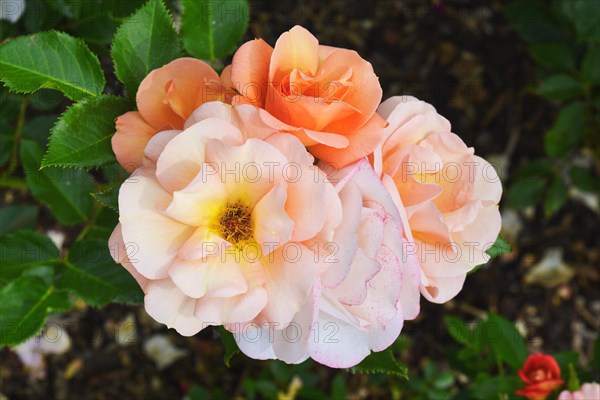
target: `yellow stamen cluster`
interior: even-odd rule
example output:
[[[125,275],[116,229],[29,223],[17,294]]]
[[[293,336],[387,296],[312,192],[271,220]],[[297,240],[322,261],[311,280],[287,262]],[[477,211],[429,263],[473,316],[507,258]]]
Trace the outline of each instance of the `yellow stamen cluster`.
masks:
[[[248,206],[239,201],[227,203],[224,211],[219,219],[219,232],[223,238],[234,245],[249,240],[252,236],[253,232],[251,224],[251,212]]]

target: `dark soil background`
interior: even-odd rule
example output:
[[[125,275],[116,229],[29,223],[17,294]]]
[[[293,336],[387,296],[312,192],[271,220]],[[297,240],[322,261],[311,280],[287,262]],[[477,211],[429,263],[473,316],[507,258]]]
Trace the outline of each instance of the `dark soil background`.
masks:
[[[384,90],[384,99],[394,95],[411,94],[434,105],[438,111],[452,122],[453,130],[482,157],[504,155],[508,162],[507,172],[502,176],[507,186],[511,177],[528,160],[543,155],[543,135],[555,117],[556,107],[526,92],[535,78],[535,69],[523,43],[502,14],[500,1],[317,1],[252,1],[251,5],[251,19],[247,39],[261,37],[273,45],[280,34],[297,24],[307,28],[324,44],[353,49],[373,64]],[[600,278],[600,222],[598,215],[579,202],[570,200],[566,207],[548,221],[540,210],[520,214],[524,228],[517,237],[509,239],[513,252],[493,261],[467,279],[464,289],[455,299],[443,306],[422,301],[422,310],[418,320],[406,323],[403,334],[412,344],[401,354],[412,375],[417,375],[425,360],[432,359],[444,370],[446,347],[455,343],[443,326],[443,315],[456,315],[467,320],[475,320],[490,309],[525,328],[531,349],[551,352],[571,350],[579,352],[584,360],[590,357],[592,340],[600,330],[600,295],[597,289]],[[2,351],[2,380],[0,391],[6,398],[119,399],[183,398],[193,383],[210,391],[217,387],[225,399],[243,396],[245,379],[276,378],[281,366],[253,360],[241,355],[234,356],[229,369],[224,366],[222,348],[215,331],[208,329],[193,338],[183,338],[150,321],[142,309],[114,305],[100,310],[82,306],[64,317],[74,344],[68,354],[48,357],[46,380],[31,382],[15,354],[6,349]],[[553,288],[525,284],[523,278],[548,247],[563,247],[565,261],[574,271],[574,277]],[[377,378],[342,372],[349,398],[391,398],[392,387],[403,388],[402,378]],[[161,372],[143,351],[143,342],[155,332],[166,333],[176,346],[189,350],[189,354]],[[309,362],[307,368],[313,372],[314,380],[303,384],[330,393],[332,379],[340,372]],[[115,325],[130,313],[134,314],[137,333],[127,347],[115,343]]]

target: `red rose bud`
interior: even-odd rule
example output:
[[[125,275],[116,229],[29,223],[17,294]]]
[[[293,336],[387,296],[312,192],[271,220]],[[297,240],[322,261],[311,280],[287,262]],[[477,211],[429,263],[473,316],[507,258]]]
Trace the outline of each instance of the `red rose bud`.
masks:
[[[539,353],[530,355],[518,373],[521,379],[527,386],[523,389],[517,390],[517,394],[525,397],[530,400],[544,400],[551,392],[559,387],[563,384],[560,368],[555,359],[551,356]]]

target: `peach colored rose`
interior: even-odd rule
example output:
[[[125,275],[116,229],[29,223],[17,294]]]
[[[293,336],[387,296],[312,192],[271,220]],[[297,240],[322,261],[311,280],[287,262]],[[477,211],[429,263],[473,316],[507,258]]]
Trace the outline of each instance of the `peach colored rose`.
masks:
[[[450,123],[436,112],[432,106],[413,97],[391,97],[379,106],[378,113],[388,121],[383,140],[373,154],[372,159],[375,168],[394,199],[406,225],[408,238],[413,244],[412,252],[418,253],[422,271],[421,293],[430,301],[441,303],[453,298],[462,288],[467,273],[474,267],[487,261],[489,257],[485,252],[494,242],[500,230],[501,220],[498,205],[502,192],[501,183],[494,168],[483,159],[474,155],[473,148],[467,147],[461,139],[451,131]]]
[[[241,350],[251,357],[260,359],[277,358],[289,363],[299,363],[310,357],[320,363],[337,368],[347,368],[356,365],[373,351],[381,351],[390,346],[397,338],[402,328],[404,320],[414,319],[419,313],[419,298],[420,270],[416,256],[403,254],[403,226],[394,202],[367,160],[364,159],[330,175],[330,179],[335,182],[343,206],[343,219],[334,236],[336,251],[331,257],[327,267],[313,288],[311,298],[288,325],[240,325],[234,335]]]
[[[559,396],[557,400],[583,400],[600,399],[600,384],[596,383],[584,383],[578,390],[574,392],[570,392],[566,390],[562,391]]]
[[[186,120],[197,107],[206,102],[218,100],[224,100],[224,91],[218,74],[205,62],[191,58],[179,58],[162,67],[151,71],[139,86],[136,98],[138,110],[126,113],[116,119],[116,133],[112,139],[112,147],[118,161],[129,173],[138,167],[143,156],[144,149],[150,138],[159,131],[170,129],[181,130]]]
[[[381,137],[384,122],[375,112],[382,96],[382,90],[371,65],[355,52],[350,50],[320,45],[312,34],[300,26],[296,26],[280,36],[273,48],[261,39],[250,41],[241,46],[234,55],[227,85],[240,94],[233,96],[232,104],[248,103],[264,109],[289,127],[284,131],[296,135],[317,158],[331,162],[342,167],[370,154]]]
[[[257,319],[288,323],[306,301],[322,266],[321,260],[315,254],[315,242],[331,240],[341,217],[341,204],[333,186],[325,181],[325,175],[313,166],[314,159],[293,135],[278,134],[258,139],[229,121],[239,121],[237,110],[220,102],[211,102],[199,108],[201,114],[221,115],[225,118],[196,116],[200,121],[185,127],[183,131],[163,131],[153,136],[146,147],[142,164],[121,187],[119,195],[120,222],[111,239],[112,256],[132,273],[145,291],[145,308],[150,316],[187,336],[195,334],[206,326],[237,323]],[[243,106],[242,111],[256,107]]]

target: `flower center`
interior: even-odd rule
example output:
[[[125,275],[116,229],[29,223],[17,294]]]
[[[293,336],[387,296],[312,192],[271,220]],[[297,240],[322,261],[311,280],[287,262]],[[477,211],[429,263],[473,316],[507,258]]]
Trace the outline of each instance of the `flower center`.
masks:
[[[249,240],[252,236],[253,231],[251,225],[251,213],[249,207],[239,201],[234,202],[228,202],[223,213],[219,219],[219,232],[223,238],[234,245],[244,241]]]
[[[539,369],[532,371],[529,376],[530,379],[535,382],[539,382],[544,381],[550,378],[550,374],[546,374],[546,373],[547,372],[542,369]]]

